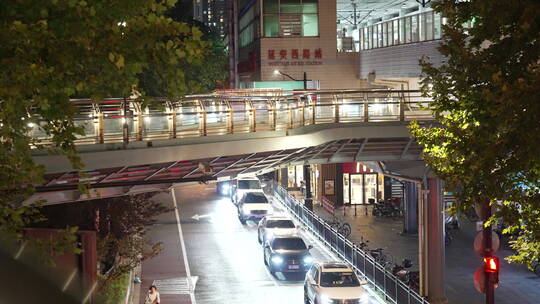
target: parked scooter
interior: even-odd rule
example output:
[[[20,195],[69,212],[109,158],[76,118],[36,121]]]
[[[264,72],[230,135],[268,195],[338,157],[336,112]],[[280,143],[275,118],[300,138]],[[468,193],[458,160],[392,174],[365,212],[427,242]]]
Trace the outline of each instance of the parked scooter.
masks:
[[[379,248],[375,249],[369,250],[369,253],[374,260],[385,267],[388,262],[388,258],[383,252],[383,248]]]
[[[399,279],[404,282],[407,280],[407,276],[410,271],[406,270],[411,267],[413,266],[412,262],[408,259],[403,259],[401,265],[395,264],[394,265],[392,269],[392,273]]]
[[[369,240],[365,239],[362,236],[361,238],[361,242],[357,245],[361,250],[366,251],[368,250],[368,246]]]
[[[408,271],[405,282],[409,287],[418,292],[420,287],[419,280],[420,276],[419,275],[419,271]]]
[[[393,203],[387,202],[383,200],[379,200],[378,202],[374,204],[373,210],[372,212],[373,216],[395,217],[400,215],[400,212],[399,207],[395,206]]]

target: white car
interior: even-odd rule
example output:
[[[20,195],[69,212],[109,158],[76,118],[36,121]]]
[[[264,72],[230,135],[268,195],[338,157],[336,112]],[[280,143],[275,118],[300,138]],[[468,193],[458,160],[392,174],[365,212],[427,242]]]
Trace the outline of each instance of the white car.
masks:
[[[238,204],[238,203],[246,193],[255,192],[260,193],[264,193],[259,180],[257,177],[243,177],[232,181],[232,188],[230,192],[231,194],[231,200],[234,204]]]
[[[265,244],[267,240],[272,238],[275,236],[281,236],[294,235],[298,233],[298,229],[294,223],[289,217],[283,216],[266,216],[259,222],[258,229],[258,240],[260,244]]]
[[[249,192],[244,194],[240,200],[237,205],[238,217],[242,224],[246,224],[246,220],[253,220],[257,221],[263,218],[268,215],[273,215],[273,207],[270,203],[263,192]]]
[[[347,264],[340,262],[328,262],[322,263],[314,264],[306,275],[304,287],[304,302],[307,304],[333,304],[335,303],[368,304],[376,303],[375,299],[363,288],[356,274]]]

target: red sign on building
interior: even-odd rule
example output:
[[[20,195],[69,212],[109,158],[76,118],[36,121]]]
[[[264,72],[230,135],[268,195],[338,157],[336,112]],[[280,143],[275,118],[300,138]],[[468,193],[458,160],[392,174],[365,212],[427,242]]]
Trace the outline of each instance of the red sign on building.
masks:
[[[267,58],[271,62],[267,63],[271,66],[293,66],[316,65],[323,65],[322,57],[323,57],[321,47],[316,49],[290,49],[290,51],[285,49],[276,50],[272,49],[268,50]]]
[[[322,54],[322,49],[318,48],[313,50],[307,49],[302,49],[302,53],[300,58],[300,49],[290,49],[290,59],[307,59],[311,59],[313,52],[313,58],[318,59],[322,59],[323,55]],[[288,50],[284,49],[280,49],[277,53],[275,49],[269,49],[267,55],[267,60],[277,60],[276,53],[279,54],[279,60],[284,60],[288,59]]]

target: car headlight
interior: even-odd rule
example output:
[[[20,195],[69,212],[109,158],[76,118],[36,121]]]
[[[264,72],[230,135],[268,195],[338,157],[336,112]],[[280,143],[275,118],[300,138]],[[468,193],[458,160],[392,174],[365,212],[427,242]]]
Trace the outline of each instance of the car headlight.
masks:
[[[332,304],[333,302],[333,300],[326,295],[322,294],[324,295],[321,295],[320,300],[321,298],[321,304]]]
[[[272,256],[271,261],[275,264],[279,265],[279,264],[283,263],[283,258],[281,256],[275,255],[276,256]]]
[[[222,183],[221,189],[221,193],[224,195],[228,195],[230,192],[230,185],[228,183],[224,183],[223,185]]]
[[[360,299],[360,303],[369,303],[370,298],[371,298],[369,294],[365,294],[361,296]]]
[[[303,258],[303,262],[306,264],[310,264],[314,261],[313,260],[312,256],[308,255]]]
[[[242,210],[243,214],[248,214],[250,213],[250,209],[246,206],[244,206],[246,205],[242,206]]]

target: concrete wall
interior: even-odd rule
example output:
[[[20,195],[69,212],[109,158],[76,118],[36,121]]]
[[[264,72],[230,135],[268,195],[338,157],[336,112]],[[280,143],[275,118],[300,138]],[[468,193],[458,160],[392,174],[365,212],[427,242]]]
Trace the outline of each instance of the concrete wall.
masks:
[[[361,51],[358,56],[358,76],[361,78],[367,78],[369,73],[375,71],[376,78],[388,78],[392,79],[409,78],[415,78],[421,76],[421,70],[419,64],[419,60],[424,56],[429,57],[431,62],[438,64],[442,63],[444,58],[436,49],[440,42],[440,40],[415,43]]]

